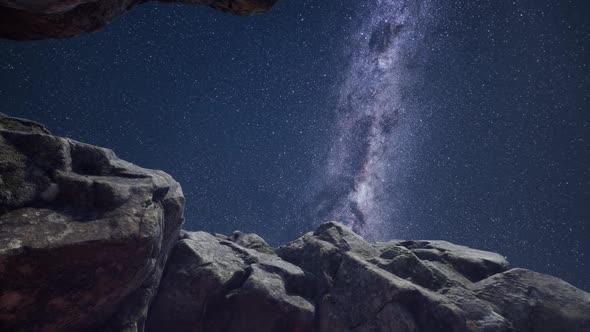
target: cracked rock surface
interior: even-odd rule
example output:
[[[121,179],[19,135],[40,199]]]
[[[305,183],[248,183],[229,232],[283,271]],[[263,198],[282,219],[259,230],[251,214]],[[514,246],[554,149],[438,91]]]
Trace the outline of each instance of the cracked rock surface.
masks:
[[[180,185],[164,172],[144,169],[118,159],[112,151],[51,135],[46,128],[30,121],[12,118],[0,114],[0,238],[0,331],[68,331],[101,329],[120,331],[130,328],[142,330],[149,304],[156,291],[169,251],[177,239],[183,220],[184,199]]]
[[[521,269],[508,269],[508,262],[500,255],[440,241],[392,241],[385,243],[370,244],[340,224],[332,222],[323,224],[315,231],[277,249],[277,255],[302,268],[306,274],[306,284],[312,292],[310,296],[316,305],[316,330],[326,331],[590,331],[590,295],[556,278]]]
[[[20,40],[29,40],[70,37],[86,32],[94,31],[102,27],[118,16],[138,5],[144,4],[148,0],[0,0],[0,38]],[[217,10],[243,16],[267,12],[278,0],[161,0],[161,2],[169,2],[208,6]]]
[[[175,245],[157,296],[151,308],[147,327],[147,331],[294,331],[307,331],[312,329],[315,309],[313,304],[304,298],[304,273],[300,268],[281,259],[277,256],[241,246],[230,240],[202,232],[186,232],[183,239]]]
[[[509,269],[507,261],[500,255],[440,241],[395,241],[373,244],[367,242],[339,223],[329,222],[296,240],[278,248],[275,255],[266,242],[257,236],[237,232],[230,236],[186,232],[175,247],[156,299],[149,312],[148,331],[312,331],[382,331],[386,332],[443,331],[474,331],[497,332],[522,331],[590,331],[590,295],[556,278],[521,269]]]

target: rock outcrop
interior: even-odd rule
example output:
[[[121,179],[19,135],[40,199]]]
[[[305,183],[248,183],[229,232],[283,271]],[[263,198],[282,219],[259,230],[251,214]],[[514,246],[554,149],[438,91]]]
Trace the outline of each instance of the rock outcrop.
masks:
[[[182,231],[184,199],[179,185],[166,173],[141,168],[119,159],[109,150],[54,136],[40,124],[0,115],[0,331],[157,331],[260,332],[350,331],[416,332],[420,331],[493,332],[590,332],[590,295],[557,278],[522,269],[509,269],[507,261],[500,255],[440,241],[392,241],[384,243],[369,243],[341,224],[330,222],[275,250],[257,235],[234,232],[231,236]]]
[[[0,38],[20,40],[28,40],[69,37],[96,30],[104,26],[114,18],[137,6],[148,1],[144,0],[0,0]],[[242,16],[268,12],[277,0],[160,0],[164,2],[177,2],[189,4],[204,5],[226,12]]]
[[[313,303],[305,299],[305,274],[300,268],[281,259],[273,253],[266,253],[238,245],[233,241],[201,232],[185,233],[183,239],[178,242],[173,251],[157,296],[151,308],[147,327],[148,331],[281,331],[288,332],[313,330],[315,309]]]
[[[330,222],[321,225],[317,230],[277,249],[275,256],[266,245],[263,253],[257,250],[261,239],[248,235],[257,241],[234,241],[246,237],[239,232],[229,237],[204,233],[186,233],[174,249],[157,297],[149,311],[148,331],[298,331],[479,331],[494,332],[523,331],[590,331],[590,295],[556,278],[521,269],[508,269],[508,262],[500,255],[440,241],[395,241],[373,244],[367,242],[341,224]]]
[[[419,258],[413,251],[409,241],[395,241],[372,245],[338,223],[327,223],[320,226],[316,231],[278,249],[278,254],[286,260],[300,266],[306,271],[315,290],[314,298],[319,308],[317,312],[318,328],[322,331],[510,331],[510,322],[495,312],[491,306],[478,299],[467,287],[468,278],[454,268],[453,264],[461,263],[458,258],[452,263],[437,256],[435,262]],[[488,258],[501,266],[507,266],[506,261],[499,255],[487,253],[479,266],[474,258],[480,251],[458,246],[449,250],[450,255],[455,248],[455,257],[466,257],[465,262],[471,262],[473,270],[486,270]]]
[[[494,305],[498,312],[512,322],[514,329],[518,331],[590,331],[590,308],[588,307],[590,299],[588,294],[557,278],[523,269],[513,269],[504,273],[498,274],[474,284],[471,288],[478,297]]]
[[[52,135],[41,125],[25,120],[10,118],[0,114],[0,331],[77,331],[97,329],[116,331],[142,329],[150,302],[157,289],[169,252],[178,238],[183,219],[184,198],[180,186],[167,173],[144,169],[118,159],[112,151]]]

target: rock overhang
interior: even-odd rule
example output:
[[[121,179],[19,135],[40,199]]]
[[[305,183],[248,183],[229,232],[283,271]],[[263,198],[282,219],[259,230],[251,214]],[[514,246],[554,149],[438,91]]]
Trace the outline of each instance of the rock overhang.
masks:
[[[70,37],[100,29],[117,17],[137,6],[149,2],[144,0],[7,0],[0,0],[0,38],[19,40],[33,40]],[[194,5],[204,5],[223,12],[241,16],[247,16],[269,12],[278,0],[162,0],[159,2],[172,3],[180,3]]]

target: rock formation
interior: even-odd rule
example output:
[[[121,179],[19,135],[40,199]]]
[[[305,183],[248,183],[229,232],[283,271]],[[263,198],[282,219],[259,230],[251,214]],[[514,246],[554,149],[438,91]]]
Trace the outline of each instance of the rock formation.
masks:
[[[298,267],[283,260],[274,254],[257,251],[254,247],[244,247],[223,237],[217,237],[203,232],[185,233],[185,237],[176,244],[157,296],[151,308],[147,331],[282,331],[286,332],[311,331],[314,325],[314,304],[305,298],[305,273]]]
[[[43,126],[29,121],[6,117],[0,113],[0,331],[83,331],[97,327],[111,331],[122,331],[142,328],[150,302],[157,289],[169,251],[178,238],[183,219],[184,198],[180,187],[167,173],[144,169],[118,159],[112,151],[63,138],[52,136]]]
[[[138,5],[145,3],[148,0],[0,0],[0,38],[20,40],[28,40],[69,37],[96,30],[102,27],[118,16]],[[269,11],[277,0],[160,0],[164,2],[178,2],[190,4],[205,5],[221,11],[244,16]]]
[[[590,295],[557,278],[522,269],[509,269],[507,261],[500,255],[440,241],[392,241],[384,243],[369,243],[336,221],[321,224],[317,229],[275,250],[257,235],[236,232],[229,236],[181,230],[184,199],[179,185],[167,174],[138,167],[118,159],[112,151],[52,135],[43,126],[30,121],[0,115],[0,331],[218,331],[222,332],[387,331],[403,332],[432,331],[485,331],[590,332]]]

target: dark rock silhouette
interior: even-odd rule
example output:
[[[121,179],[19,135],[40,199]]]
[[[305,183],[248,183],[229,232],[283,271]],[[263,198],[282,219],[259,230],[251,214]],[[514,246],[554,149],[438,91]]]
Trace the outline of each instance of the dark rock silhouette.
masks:
[[[330,222],[275,250],[257,235],[236,232],[229,236],[199,232],[181,231],[184,199],[179,185],[166,173],[141,168],[119,159],[109,150],[54,136],[41,124],[0,115],[0,331],[145,331],[299,332],[306,331],[473,331],[498,332],[519,331],[590,332],[590,295],[557,278],[522,269],[509,269],[507,261],[500,255],[440,241],[391,241],[384,243],[369,243],[342,224]]]
[[[116,17],[123,14],[135,6],[143,4],[147,0],[38,0],[34,1],[28,0],[0,0],[0,38],[20,40],[28,40],[69,37],[99,29]],[[176,2],[209,6],[215,9],[242,16],[268,12],[277,0],[160,0],[164,2]]]

